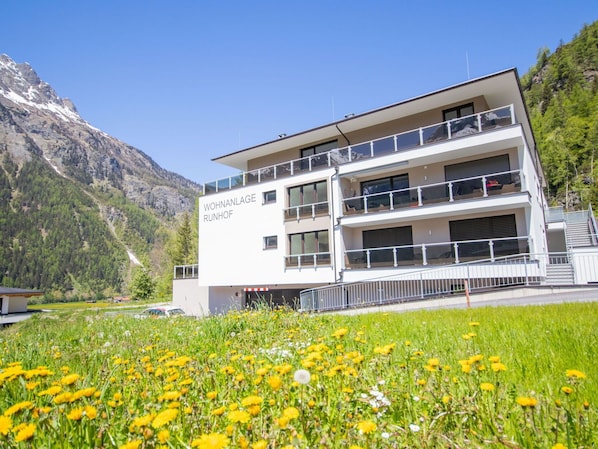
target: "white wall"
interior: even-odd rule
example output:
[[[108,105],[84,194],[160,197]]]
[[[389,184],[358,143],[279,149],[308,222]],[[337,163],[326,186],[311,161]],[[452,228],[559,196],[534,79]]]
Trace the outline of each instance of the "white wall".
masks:
[[[209,304],[208,287],[200,287],[197,279],[175,279],[173,282],[173,305],[182,308],[188,315],[199,316],[207,316],[210,312]]]
[[[2,314],[12,313],[16,313],[27,312],[27,307],[28,301],[27,297],[15,296],[5,296],[2,301],[3,305]]]

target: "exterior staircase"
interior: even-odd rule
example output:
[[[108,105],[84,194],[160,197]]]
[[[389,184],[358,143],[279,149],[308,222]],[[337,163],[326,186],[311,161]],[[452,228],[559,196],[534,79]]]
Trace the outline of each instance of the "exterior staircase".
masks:
[[[566,230],[567,244],[569,248],[588,247],[594,245],[591,234],[589,225],[587,221],[575,221],[569,222],[568,220]]]
[[[552,285],[571,285],[575,284],[574,270],[572,264],[564,262],[558,263],[551,263],[546,266],[546,278],[543,284]]]

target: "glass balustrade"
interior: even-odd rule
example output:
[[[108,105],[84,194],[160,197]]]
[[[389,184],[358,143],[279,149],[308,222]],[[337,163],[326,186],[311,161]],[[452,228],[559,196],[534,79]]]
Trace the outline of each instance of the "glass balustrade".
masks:
[[[428,126],[354,145],[344,148],[337,149],[267,167],[257,169],[219,180],[210,182],[204,184],[204,195],[232,189],[240,188],[244,186],[268,181],[333,166],[340,165],[369,158],[382,156],[410,149],[415,147],[453,139],[510,125],[515,123],[513,108],[509,105],[499,108],[433,125]]]
[[[505,256],[529,252],[529,237],[519,237],[498,238],[452,242],[431,243],[390,247],[346,250],[345,264],[348,269],[367,269],[385,267],[389,267],[450,264],[475,260],[493,260]]]

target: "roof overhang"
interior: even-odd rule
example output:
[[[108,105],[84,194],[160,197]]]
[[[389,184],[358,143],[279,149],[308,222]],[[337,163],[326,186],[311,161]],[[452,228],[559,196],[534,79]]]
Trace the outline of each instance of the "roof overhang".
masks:
[[[44,291],[34,290],[30,290],[17,288],[1,287],[0,285],[0,296],[16,296],[25,297],[40,296],[44,294]]]
[[[516,69],[513,68],[487,76],[475,79],[384,107],[363,113],[318,127],[234,152],[211,160],[243,171],[247,169],[247,161],[289,149],[311,145],[315,143],[333,140],[342,135],[383,123],[407,117],[424,111],[459,102],[465,99],[483,96],[486,100],[490,109],[507,105],[513,104],[518,121],[523,125],[524,131],[530,140],[528,144],[535,150],[535,144]]]

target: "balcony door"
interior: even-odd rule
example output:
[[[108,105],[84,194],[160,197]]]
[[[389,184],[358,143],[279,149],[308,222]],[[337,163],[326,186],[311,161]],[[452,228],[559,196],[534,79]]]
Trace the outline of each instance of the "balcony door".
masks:
[[[375,265],[391,266],[394,262],[394,254],[393,247],[402,246],[409,246],[409,248],[401,248],[397,249],[397,260],[399,264],[404,263],[409,263],[413,261],[413,249],[412,226],[405,226],[403,227],[397,227],[363,231],[362,235],[363,239],[363,249],[369,249],[380,248],[370,252],[370,264]]]
[[[459,244],[459,259],[469,258],[482,259],[490,257],[490,251],[487,239],[514,237],[510,240],[494,242],[494,255],[499,256],[519,253],[519,244],[516,238],[517,234],[516,219],[514,214],[508,215],[504,215],[452,221],[449,222],[450,236],[452,242],[461,242],[471,240],[485,240],[480,242],[469,242]]]

